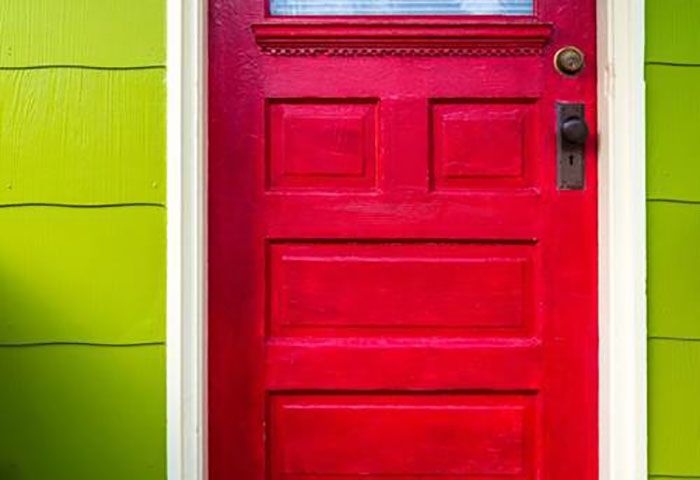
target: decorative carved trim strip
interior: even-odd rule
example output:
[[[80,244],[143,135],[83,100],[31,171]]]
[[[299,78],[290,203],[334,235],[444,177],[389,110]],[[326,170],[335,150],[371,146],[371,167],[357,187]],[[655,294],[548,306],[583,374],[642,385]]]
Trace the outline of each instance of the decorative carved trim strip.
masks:
[[[276,56],[317,56],[321,55],[332,56],[424,56],[428,57],[445,56],[475,56],[479,57],[488,56],[536,56],[542,54],[542,49],[538,47],[517,47],[507,48],[506,47],[492,47],[458,48],[451,47],[441,48],[387,48],[383,47],[377,48],[358,48],[354,47],[334,48],[262,47],[263,53]]]
[[[265,54],[281,56],[477,56],[539,56],[551,35],[552,25],[540,23],[514,23],[492,24],[460,23],[411,23],[407,22],[326,23],[269,22],[252,26],[256,40]]]

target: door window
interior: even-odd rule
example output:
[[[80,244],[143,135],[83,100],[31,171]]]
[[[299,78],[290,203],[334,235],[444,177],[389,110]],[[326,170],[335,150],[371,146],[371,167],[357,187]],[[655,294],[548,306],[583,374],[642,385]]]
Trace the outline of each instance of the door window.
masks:
[[[375,15],[533,15],[533,0],[270,0],[270,11],[272,15],[293,16],[352,16]]]

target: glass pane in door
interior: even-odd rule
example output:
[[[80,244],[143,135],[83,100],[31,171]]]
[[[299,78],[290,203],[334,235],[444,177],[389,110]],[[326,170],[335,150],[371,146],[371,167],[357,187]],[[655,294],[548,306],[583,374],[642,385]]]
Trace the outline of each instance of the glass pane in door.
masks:
[[[325,16],[398,15],[533,15],[533,0],[270,0],[270,11],[272,15],[299,16]]]

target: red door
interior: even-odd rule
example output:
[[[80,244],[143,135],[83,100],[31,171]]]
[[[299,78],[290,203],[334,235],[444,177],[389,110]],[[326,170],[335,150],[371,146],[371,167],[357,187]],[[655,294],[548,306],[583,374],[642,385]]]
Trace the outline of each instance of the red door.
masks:
[[[279,0],[272,8],[262,0],[212,0],[210,7],[209,130],[209,473],[212,480],[495,479],[591,480],[597,478],[597,179],[594,135],[585,142],[585,186],[567,190],[558,178],[557,102],[582,103],[591,132],[595,132],[596,96],[594,0],[537,0],[531,14],[412,16],[413,10],[385,17],[373,15],[391,1],[364,2],[364,17],[306,6],[295,10]],[[563,75],[554,68],[554,53],[567,44],[581,48],[587,61],[579,75]],[[481,0],[442,0],[450,8],[488,3]],[[440,3],[403,1],[411,7]],[[527,0],[496,2],[526,5]],[[329,12],[337,16],[298,15]]]

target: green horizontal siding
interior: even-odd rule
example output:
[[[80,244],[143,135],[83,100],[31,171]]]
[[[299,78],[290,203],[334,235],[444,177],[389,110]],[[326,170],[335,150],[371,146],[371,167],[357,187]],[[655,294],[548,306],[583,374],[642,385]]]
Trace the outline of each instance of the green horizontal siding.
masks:
[[[9,0],[0,2],[0,229],[0,383],[0,480],[163,480],[165,476],[166,406],[165,391],[166,183],[166,0]]]
[[[95,204],[134,202],[164,203],[166,194],[165,181],[166,120],[165,69],[154,69],[129,71],[69,69],[10,70],[0,71],[0,148],[0,205],[29,202]]]
[[[0,291],[0,344],[59,341],[74,341],[120,343],[165,341],[165,279],[166,245],[165,232],[166,212],[164,208],[146,206],[129,208],[63,208],[29,207],[0,209]]]
[[[648,65],[646,69],[647,83],[647,113],[649,120],[649,127],[647,131],[648,179],[647,186],[649,198],[700,201],[700,67],[678,67],[663,65]],[[700,15],[697,19],[700,26]]]
[[[0,480],[128,480],[165,479],[165,346],[122,347],[46,346],[27,348],[0,348],[0,383],[2,390],[0,397]]]
[[[649,472],[652,478],[667,480],[674,478],[700,478],[700,358],[700,248],[700,176],[700,72],[700,3],[696,0],[646,0],[647,161],[648,227],[648,302],[649,359],[648,385],[649,425]]]
[[[83,65],[95,67],[130,67],[165,64],[166,1],[162,0],[5,0],[0,3],[0,67],[19,67],[49,65]]]
[[[700,241],[700,205],[665,202],[650,202],[647,209],[649,242],[648,247],[648,332],[651,337],[668,337],[700,339],[700,249],[697,245]]]
[[[649,366],[649,430],[651,434],[649,438],[649,469],[651,474],[674,476],[694,476],[700,471],[700,411],[698,407],[700,396],[700,383],[698,373],[700,369],[700,341],[664,340],[650,340],[648,356]]]
[[[696,479],[700,480],[700,476],[676,476],[672,477],[668,476],[650,475],[649,474],[649,478],[655,480],[680,480],[678,479],[685,480],[683,479],[690,480],[696,480]]]
[[[694,64],[700,64],[700,30],[698,26],[700,19],[700,3],[696,0],[646,0],[646,59],[650,62],[668,62]]]

